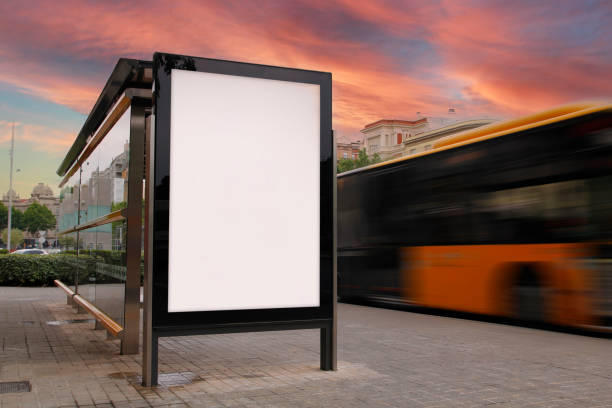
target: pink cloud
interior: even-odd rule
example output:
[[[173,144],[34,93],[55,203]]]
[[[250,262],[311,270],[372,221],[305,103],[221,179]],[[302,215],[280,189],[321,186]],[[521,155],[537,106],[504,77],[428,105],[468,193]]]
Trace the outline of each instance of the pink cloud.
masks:
[[[0,81],[15,85],[25,92],[88,113],[118,56],[150,59],[153,51],[161,51],[328,71],[334,74],[334,127],[354,136],[363,125],[383,117],[412,118],[416,111],[438,116],[451,104],[464,113],[511,116],[586,97],[612,95],[612,86],[608,80],[611,50],[607,39],[612,33],[609,28],[591,42],[570,44],[562,35],[576,25],[588,27],[583,15],[596,13],[573,5],[567,13],[558,13],[549,5],[522,3],[518,5],[497,3],[439,2],[424,3],[339,0],[333,3],[318,0],[287,3],[262,1],[256,4],[206,1],[156,2],[84,2],[73,0],[59,4],[52,2],[3,2],[0,7]],[[413,39],[427,45],[428,65],[419,59],[421,54],[408,46]],[[362,26],[376,33],[378,40],[372,42],[358,36]],[[333,28],[338,25],[342,26],[351,35],[340,35]],[[610,15],[611,3],[603,3],[603,15]],[[309,10],[308,18],[297,11],[300,7]]]
[[[355,40],[327,38],[314,30],[310,24],[302,24],[292,15],[270,13],[265,20],[250,20],[243,14],[220,3],[208,3],[204,8],[193,2],[180,2],[165,11],[158,7],[133,8],[109,3],[88,4],[73,2],[63,13],[54,13],[52,4],[44,3],[25,11],[22,7],[4,12],[5,17],[12,13],[13,24],[6,18],[0,23],[9,25],[20,38],[16,43],[35,44],[37,53],[42,49],[79,59],[112,60],[117,56],[141,56],[148,59],[157,50],[329,71],[333,72],[337,95],[335,107],[337,125],[353,131],[382,114],[406,116],[406,111],[413,115],[417,95],[434,92],[433,88],[410,76],[396,70],[394,61],[387,55]],[[27,57],[12,49],[4,63],[0,62],[0,80],[20,87],[26,92],[73,108],[81,112],[88,112],[103,84],[94,84],[91,78],[78,74],[76,78],[69,72],[50,71],[41,61],[27,61]],[[24,27],[38,27],[35,31]]]
[[[608,80],[610,63],[610,46],[595,43],[573,44],[563,34],[570,30],[577,16],[565,16],[535,5],[531,8],[515,7],[496,7],[492,2],[478,8],[468,7],[464,3],[446,2],[447,17],[433,21],[431,37],[444,59],[444,71],[446,76],[466,85],[463,96],[468,100],[478,98],[489,101],[492,108],[499,112],[515,114],[537,111],[554,105],[587,98],[612,97],[612,83]],[[598,54],[598,50],[608,50],[608,55]]]
[[[51,72],[45,72],[44,65],[42,66],[34,62],[20,60],[16,58],[7,57],[0,60],[0,82],[4,82],[12,85],[20,89],[23,93],[45,99],[68,107],[82,113],[88,113],[96,100],[100,91],[104,84],[95,85],[89,80],[84,83],[80,81],[76,81],[68,76]],[[23,71],[16,70],[13,62],[18,61]]]
[[[15,143],[27,142],[28,148],[46,152],[54,152],[59,153],[67,151],[76,137],[75,133],[41,125],[15,122]],[[0,121],[0,143],[8,147],[11,139],[12,126],[12,122],[4,121]]]

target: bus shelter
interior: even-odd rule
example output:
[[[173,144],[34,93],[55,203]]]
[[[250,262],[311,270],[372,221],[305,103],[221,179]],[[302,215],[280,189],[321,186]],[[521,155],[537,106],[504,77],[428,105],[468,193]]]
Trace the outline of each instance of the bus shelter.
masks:
[[[121,338],[121,354],[138,353],[141,292],[141,244],[143,237],[142,227],[145,130],[145,119],[151,110],[151,83],[152,67],[150,62],[127,59],[120,59],[78,135],[57,171],[61,177],[58,225],[61,246],[64,251],[76,255],[67,258],[74,268],[74,282],[64,282],[64,286],[76,306],[92,314],[97,320],[96,326],[106,328],[109,334]]]
[[[143,322],[143,385],[157,385],[158,337],[269,330],[321,329],[321,369],[336,370],[336,295],[335,147],[331,125],[331,77],[328,73],[169,54],[155,53],[152,62],[120,59],[70,150],[59,167],[61,195],[59,223],[61,247],[73,254],[74,282],[55,282],[68,293],[70,303],[94,315],[98,326],[121,339],[121,354],[138,353],[141,307]]]

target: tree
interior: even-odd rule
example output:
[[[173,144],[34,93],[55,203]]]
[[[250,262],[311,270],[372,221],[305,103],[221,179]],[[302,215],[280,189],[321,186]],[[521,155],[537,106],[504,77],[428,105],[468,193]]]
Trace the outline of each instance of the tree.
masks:
[[[24,213],[24,221],[27,231],[34,235],[39,231],[43,231],[54,228],[56,224],[56,219],[52,212],[46,207],[35,202],[28,207]]]
[[[123,209],[127,207],[127,203],[126,201],[122,201],[120,202],[112,203],[111,206],[111,212],[112,212]]]
[[[367,166],[373,164],[378,163],[382,161],[378,153],[375,153],[372,157],[368,157],[365,149],[361,149],[357,158],[355,159],[341,158],[337,163],[337,172],[340,173],[354,169]]]
[[[12,228],[20,229],[21,230],[25,230],[24,216],[23,212],[20,211],[13,206],[12,209],[11,213],[12,215],[11,220],[11,224]],[[7,222],[8,224],[8,219]]]
[[[352,170],[354,168],[355,164],[353,160],[348,158],[342,158],[338,161],[337,168],[337,173],[340,173]]]
[[[24,235],[22,230],[17,229],[11,229],[11,240],[10,247],[12,248],[16,248],[23,240]],[[6,243],[8,239],[8,228],[5,228],[2,232],[2,240]]]
[[[8,224],[8,209],[4,204],[0,202],[0,230],[7,228]]]
[[[381,162],[382,160],[379,154],[377,153],[375,153],[370,159],[370,164],[373,164]]]
[[[366,149],[361,149],[358,156],[355,160],[355,168],[365,167],[366,166],[370,164],[370,161],[366,153]]]
[[[13,206],[12,208],[11,227],[22,230],[26,228],[23,223],[23,213],[17,209]],[[8,208],[4,204],[0,202],[0,231],[8,227]]]
[[[62,248],[66,249],[71,248],[75,248],[75,240],[76,239],[71,236],[66,235],[59,237],[59,243],[61,247]]]

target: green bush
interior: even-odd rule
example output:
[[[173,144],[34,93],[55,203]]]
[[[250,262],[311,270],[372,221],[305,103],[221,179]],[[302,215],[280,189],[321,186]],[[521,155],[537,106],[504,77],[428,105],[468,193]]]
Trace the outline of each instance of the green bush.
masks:
[[[0,255],[0,286],[48,286],[53,285],[53,279],[59,279],[68,284],[74,283],[74,268],[71,263],[73,256],[57,255],[6,255]]]
[[[96,262],[112,265],[126,265],[126,252],[124,251],[89,249],[80,249],[79,254],[79,258],[92,259]],[[143,284],[144,278],[144,253],[141,253],[140,269],[141,275],[141,284]],[[78,250],[67,250],[62,253],[67,254],[76,255]],[[105,282],[105,278],[98,275],[97,282]],[[80,277],[79,279],[79,283],[84,283]]]
[[[79,284],[104,283],[116,283],[125,279],[125,270],[124,253],[118,251],[82,250],[78,257],[69,251],[60,254],[48,255],[15,255],[0,254],[0,286],[52,286],[54,280],[58,279],[68,285],[73,285],[77,276]],[[143,265],[141,259],[141,284],[143,276]]]
[[[104,263],[115,265],[125,264],[125,251],[98,250],[90,249],[81,249],[79,257],[84,255],[98,258],[102,259]],[[76,255],[77,251],[75,250],[67,250],[62,253]]]
[[[8,254],[8,249],[0,249],[0,255],[4,254]]]

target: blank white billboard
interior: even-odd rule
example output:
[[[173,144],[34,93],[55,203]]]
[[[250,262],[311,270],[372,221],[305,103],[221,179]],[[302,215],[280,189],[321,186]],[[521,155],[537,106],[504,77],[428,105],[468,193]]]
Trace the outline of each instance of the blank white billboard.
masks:
[[[211,311],[303,307],[316,307],[320,305],[319,292],[320,94],[319,85],[172,69],[171,78],[170,214],[169,221],[168,312]]]

